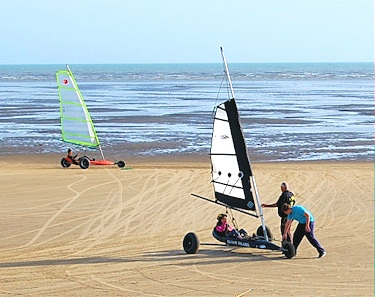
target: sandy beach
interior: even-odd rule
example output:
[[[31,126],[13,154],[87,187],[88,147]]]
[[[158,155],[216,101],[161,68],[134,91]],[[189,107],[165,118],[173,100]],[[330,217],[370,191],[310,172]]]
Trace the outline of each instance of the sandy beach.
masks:
[[[113,167],[90,167],[87,171],[76,167],[64,169],[59,166],[60,155],[36,155],[31,156],[0,156],[1,199],[0,234],[0,295],[71,296],[372,296],[374,292],[374,233],[373,164],[369,162],[302,162],[253,164],[261,199],[265,203],[274,203],[280,194],[279,185],[282,181],[288,181],[298,203],[303,205],[314,214],[316,221],[316,236],[327,251],[327,257],[318,260],[316,250],[304,239],[295,258],[288,260],[281,253],[264,250],[223,246],[202,245],[196,255],[186,255],[182,248],[182,238],[190,230],[197,233],[202,243],[218,243],[211,235],[211,230],[223,208],[192,197],[190,192],[213,198],[208,157],[196,158],[131,159],[127,160],[128,171]],[[265,209],[265,218],[276,239],[280,241],[279,222],[276,209]],[[236,213],[238,225],[253,233],[261,222],[257,219]]]

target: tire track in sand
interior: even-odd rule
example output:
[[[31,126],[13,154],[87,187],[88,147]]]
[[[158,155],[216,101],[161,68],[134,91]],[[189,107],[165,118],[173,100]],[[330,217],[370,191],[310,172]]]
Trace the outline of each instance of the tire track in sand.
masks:
[[[117,185],[117,189],[112,189],[110,193],[107,196],[103,203],[95,212],[91,217],[91,219],[86,221],[86,226],[81,233],[80,238],[84,238],[92,234],[96,234],[96,236],[102,235],[106,237],[106,234],[109,234],[111,229],[113,229],[118,222],[124,209],[122,206],[124,193],[123,192],[123,186],[121,180],[114,175],[110,170],[106,169],[109,174],[113,180]],[[95,227],[93,227],[98,220],[99,224]],[[114,206],[111,208],[115,200],[117,200]],[[104,207],[103,211],[100,210]],[[109,220],[111,222],[108,224]]]
[[[76,181],[68,185],[67,188],[73,192],[77,194],[73,197],[61,208],[41,227],[37,233],[29,242],[22,246],[20,247],[26,247],[32,245],[43,233],[53,221],[55,219],[80,196],[83,192],[79,192],[74,190],[72,186],[81,182],[87,179],[87,177],[86,176],[82,176],[82,178],[78,181]]]
[[[89,187],[88,187],[81,191],[77,191],[72,188],[75,184],[78,184],[82,182],[87,179],[87,176],[82,176],[82,178],[78,181],[73,182],[70,184],[66,186],[69,190],[75,193],[76,195],[71,198],[68,202],[49,218],[43,226],[39,229],[37,233],[29,242],[19,248],[21,248],[26,247],[32,245],[44,232],[51,224],[54,220],[58,217],[74,202],[84,193],[85,193],[91,190],[102,186],[105,185],[113,183],[113,181],[109,181],[105,182]]]

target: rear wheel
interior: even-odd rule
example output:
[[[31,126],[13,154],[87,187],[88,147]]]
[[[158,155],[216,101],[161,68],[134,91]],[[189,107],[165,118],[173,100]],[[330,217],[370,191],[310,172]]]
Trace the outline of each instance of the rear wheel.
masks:
[[[122,168],[125,167],[125,162],[123,161],[118,161],[117,163],[118,167]]]
[[[273,235],[270,229],[266,226],[265,227],[267,234],[269,240],[272,241],[273,237]],[[256,232],[257,235],[260,236],[264,237],[264,234],[262,226],[259,226]]]
[[[244,237],[248,236],[248,234],[246,230],[242,229],[241,229],[238,231],[242,237]]]
[[[295,249],[294,245],[290,242],[288,241],[284,241],[282,245],[282,247],[287,251],[283,251],[283,253],[286,257],[286,258],[290,259],[295,256]]]
[[[187,234],[186,234],[183,240],[183,245],[184,251],[188,254],[194,254],[198,251],[200,242],[198,237],[195,233],[191,232]]]
[[[88,168],[90,164],[90,160],[86,157],[83,157],[79,159],[79,164],[80,168],[85,169],[87,169]]]
[[[62,158],[60,163],[62,167],[66,168],[71,166],[71,163],[69,162],[64,158]]]

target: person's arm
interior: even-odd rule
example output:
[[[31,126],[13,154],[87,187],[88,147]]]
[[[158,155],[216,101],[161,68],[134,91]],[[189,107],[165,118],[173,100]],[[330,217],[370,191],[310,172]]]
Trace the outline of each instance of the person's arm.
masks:
[[[265,208],[268,207],[277,207],[277,203],[270,204],[266,204],[264,203],[260,205]]]
[[[306,211],[304,214],[305,218],[306,216],[306,221],[305,230],[306,232],[310,232],[311,231],[310,226],[310,216]]]
[[[225,232],[226,231],[226,227],[225,224],[222,224],[215,227],[216,231],[221,232]]]
[[[287,235],[290,231],[291,225],[293,220],[287,220],[286,225],[285,223],[284,233],[282,237],[282,240],[286,240],[287,239]]]

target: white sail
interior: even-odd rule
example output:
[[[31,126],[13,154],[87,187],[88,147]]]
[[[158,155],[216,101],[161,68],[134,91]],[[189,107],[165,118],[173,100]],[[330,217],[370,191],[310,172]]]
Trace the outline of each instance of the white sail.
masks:
[[[224,103],[217,106],[214,119],[211,150],[212,178],[216,199],[230,206],[250,210],[255,210],[254,200],[251,189],[250,178],[252,174],[248,157],[245,143],[238,115],[237,107],[234,99],[230,99]]]

